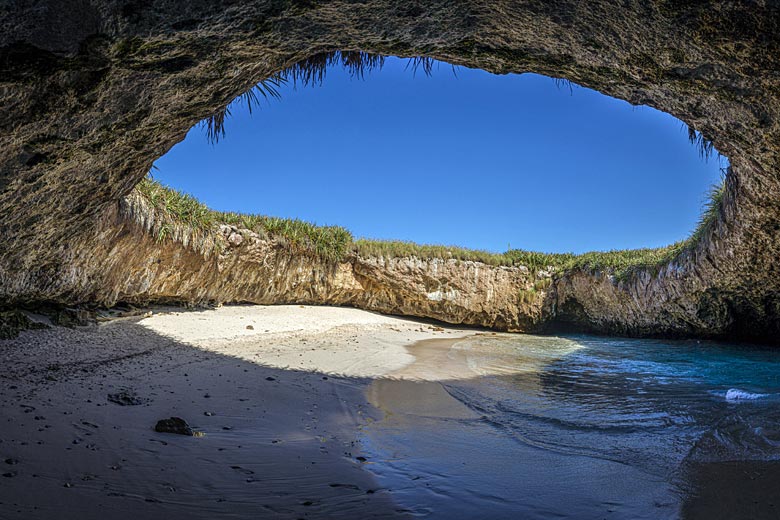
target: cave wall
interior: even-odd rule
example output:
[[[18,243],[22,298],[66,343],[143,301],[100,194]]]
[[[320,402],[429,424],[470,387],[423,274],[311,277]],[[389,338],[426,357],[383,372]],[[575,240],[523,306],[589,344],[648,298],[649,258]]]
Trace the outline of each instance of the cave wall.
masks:
[[[720,220],[693,251],[657,272],[647,272],[621,283],[604,273],[567,273],[549,290],[544,320],[609,333],[730,336],[772,341],[778,331],[780,184],[778,169],[780,74],[780,2],[687,1],[377,1],[274,0],[241,2],[165,1],[12,0],[0,6],[0,300],[7,306],[37,302],[84,303],[99,272],[82,270],[91,238],[102,234],[127,195],[153,164],[193,126],[257,82],[314,53],[337,50],[358,50],[398,56],[424,56],[499,73],[530,71],[564,78],[629,102],[646,104],[670,113],[704,134],[733,162]]]

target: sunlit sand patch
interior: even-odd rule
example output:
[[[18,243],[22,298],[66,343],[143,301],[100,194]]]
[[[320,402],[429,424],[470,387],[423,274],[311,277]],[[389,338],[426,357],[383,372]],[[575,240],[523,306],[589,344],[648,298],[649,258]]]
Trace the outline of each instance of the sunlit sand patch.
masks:
[[[483,335],[466,338],[456,343],[452,348],[465,357],[467,366],[476,374],[480,376],[491,375],[499,375],[536,372],[553,362],[585,347],[571,339],[552,336],[516,335]]]
[[[285,306],[252,306],[228,306],[211,310],[157,314],[140,322],[144,326],[160,334],[211,352],[217,352],[261,365],[282,369],[314,372],[347,377],[378,378],[411,364],[415,358],[404,347],[424,339],[447,337],[463,337],[473,332],[444,327],[348,308],[289,305]]]
[[[289,305],[285,306],[244,305],[199,311],[159,313],[139,322],[144,326],[158,333],[198,347],[273,368],[319,372],[324,374],[348,377],[383,378],[422,381],[445,381],[535,371],[547,364],[580,348],[577,343],[568,339],[510,334],[478,333],[474,331],[440,326],[348,308]]]
[[[415,362],[388,374],[389,378],[422,381],[439,381],[468,379],[487,376],[537,372],[556,360],[568,355],[583,347],[576,342],[565,338],[514,334],[477,333],[463,338],[424,340],[406,348],[415,358]]]

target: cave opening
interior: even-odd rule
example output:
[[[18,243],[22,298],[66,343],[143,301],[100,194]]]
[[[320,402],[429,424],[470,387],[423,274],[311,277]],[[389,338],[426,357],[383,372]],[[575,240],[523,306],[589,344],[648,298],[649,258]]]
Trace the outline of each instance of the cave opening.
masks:
[[[377,58],[360,53],[333,54],[316,72],[281,73],[233,101],[226,109],[191,129],[186,138],[158,160],[149,175],[159,182],[191,195],[219,212],[253,214],[306,221],[341,229],[356,240],[455,245],[498,254],[515,249],[567,253],[663,247],[690,239],[717,204],[729,162],[703,137],[672,116],[645,105],[638,106],[562,80],[531,73],[500,75],[426,59]],[[350,62],[352,55],[362,56],[363,63]]]
[[[103,516],[144,518],[429,516],[434,517],[774,517],[780,423],[780,150],[780,8],[776,2],[416,2],[277,0],[265,2],[43,2],[12,3],[0,38],[0,96],[3,106],[0,181],[0,335],[4,362],[3,409],[3,517]],[[457,69],[425,59],[378,58],[355,51],[315,54],[336,49],[359,49],[399,56],[430,56],[476,69]]]

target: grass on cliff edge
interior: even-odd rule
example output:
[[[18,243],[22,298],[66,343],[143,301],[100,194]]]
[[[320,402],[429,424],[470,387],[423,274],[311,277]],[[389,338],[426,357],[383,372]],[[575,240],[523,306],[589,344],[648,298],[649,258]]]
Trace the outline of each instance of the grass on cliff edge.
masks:
[[[136,191],[169,220],[198,230],[208,231],[221,224],[233,225],[279,241],[297,252],[313,254],[326,260],[342,260],[351,252],[359,255],[390,258],[415,257],[426,259],[438,258],[480,262],[494,266],[526,266],[533,274],[540,270],[552,269],[559,272],[574,269],[611,272],[619,279],[624,279],[636,270],[657,268],[691,247],[708,232],[717,220],[721,205],[724,184],[713,186],[696,229],[688,239],[665,247],[576,254],[568,253],[544,253],[513,249],[503,253],[495,253],[458,247],[437,245],[423,245],[405,241],[355,240],[349,230],[339,226],[319,226],[305,221],[231,212],[221,212],[212,210],[192,196],[161,184],[148,176],[137,185]],[[158,239],[164,239],[165,235],[159,234]]]
[[[352,234],[341,226],[319,226],[296,219],[287,219],[257,215],[214,211],[192,196],[161,184],[148,176],[137,185],[136,191],[169,220],[197,230],[210,230],[221,224],[233,225],[242,229],[248,229],[262,236],[270,236],[284,243],[296,251],[313,253],[322,258],[329,260],[339,260],[345,257],[353,240]],[[166,238],[164,234],[159,234],[158,239]]]

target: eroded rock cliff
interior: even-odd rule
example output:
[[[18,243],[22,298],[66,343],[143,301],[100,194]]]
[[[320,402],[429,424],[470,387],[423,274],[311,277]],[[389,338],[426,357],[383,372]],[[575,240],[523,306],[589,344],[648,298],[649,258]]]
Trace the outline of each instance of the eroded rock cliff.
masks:
[[[279,301],[322,301],[508,328],[564,324],[605,332],[728,336],[772,341],[778,333],[780,277],[776,260],[780,251],[780,75],[780,3],[670,0],[615,2],[604,0],[546,2],[264,0],[247,2],[23,0],[0,5],[0,300],[7,306],[38,302],[82,303],[141,298],[186,301],[192,299]],[[546,302],[529,310],[511,303],[510,291],[498,299],[473,281],[487,279],[496,284],[527,283],[520,272],[436,262],[423,265],[410,260],[357,259],[346,265],[315,265],[272,249],[261,269],[286,273],[284,277],[247,278],[249,271],[229,264],[248,261],[172,246],[153,255],[154,238],[134,232],[123,215],[122,202],[159,156],[184,137],[187,130],[259,81],[306,57],[334,50],[357,50],[401,56],[424,56],[499,73],[532,71],[568,79],[633,103],[644,103],[670,113],[705,134],[733,163],[718,221],[694,248],[659,269],[649,269],[618,281],[606,273],[582,271],[563,274],[546,295]],[[432,269],[448,271],[451,289],[440,289],[426,278]],[[391,283],[402,270],[414,290]],[[215,280],[232,272],[238,290]],[[411,294],[426,294],[424,306]]]
[[[144,304],[152,302],[199,304],[234,302],[345,305],[387,313],[431,318],[447,322],[491,327],[503,330],[530,330],[540,319],[544,292],[534,290],[540,279],[549,279],[549,273],[532,273],[524,267],[493,267],[478,262],[438,259],[365,257],[352,253],[342,260],[327,260],[316,255],[296,252],[282,242],[235,226],[222,225],[210,231],[193,230],[185,225],[171,226],[141,195],[133,194],[106,213],[95,233],[80,235],[79,253],[69,259],[71,277],[60,279],[61,289],[52,287],[53,291],[68,291],[66,300],[105,306],[121,303]],[[160,236],[161,226],[166,226],[167,235]]]

